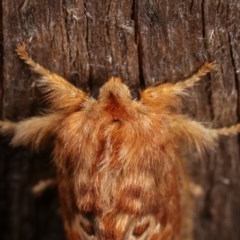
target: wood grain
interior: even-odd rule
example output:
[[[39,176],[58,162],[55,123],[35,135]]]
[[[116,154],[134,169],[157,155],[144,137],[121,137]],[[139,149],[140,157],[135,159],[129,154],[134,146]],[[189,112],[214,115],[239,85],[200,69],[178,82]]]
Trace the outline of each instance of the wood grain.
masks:
[[[37,1],[23,0],[15,1],[1,0],[1,30],[0,62],[1,78],[0,82],[1,117],[5,119],[19,120],[39,113],[43,104],[39,102],[38,93],[35,88],[33,82],[36,77],[16,56],[13,50],[17,42],[26,42],[32,57],[44,66],[65,77],[77,86],[91,90],[101,85],[111,76],[119,76],[131,87],[143,87],[159,82],[176,81],[188,76],[207,60],[216,61],[219,65],[219,71],[205,78],[193,91],[186,103],[185,111],[198,120],[204,122],[212,122],[211,126],[217,127],[230,125],[240,121],[240,108],[239,87],[240,81],[240,32],[239,28],[240,18],[240,5],[238,0],[221,1],[209,0],[194,1],[160,0],[125,0],[121,1],[113,0],[100,1],[88,0],[60,0]],[[56,192],[52,189],[40,198],[33,198],[29,188],[42,179],[55,175],[48,153],[35,155],[24,149],[12,149],[8,147],[6,139],[1,139],[0,156],[0,205],[1,217],[0,238],[4,240],[57,239],[64,239],[58,206]],[[196,202],[195,240],[215,239],[222,240],[228,239],[235,240],[240,239],[240,179],[239,137],[224,138],[216,152],[210,154],[200,161],[193,153],[190,157],[189,169],[195,181],[203,186],[205,195]]]

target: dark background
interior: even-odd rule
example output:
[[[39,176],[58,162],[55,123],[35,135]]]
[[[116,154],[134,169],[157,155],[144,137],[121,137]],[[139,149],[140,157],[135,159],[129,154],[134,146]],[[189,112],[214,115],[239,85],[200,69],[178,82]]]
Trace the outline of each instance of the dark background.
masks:
[[[1,0],[0,43],[0,110],[2,119],[19,120],[38,114],[41,106],[33,81],[36,77],[16,56],[13,50],[17,43],[25,41],[33,58],[49,69],[63,76],[84,89],[90,89],[105,82],[111,75],[118,75],[130,86],[147,86],[157,82],[176,81],[190,75],[206,60],[213,60],[220,64],[219,71],[208,76],[194,88],[190,97],[186,101],[185,112],[202,122],[211,122],[210,126],[216,127],[227,126],[240,121],[239,97],[240,71],[240,7],[239,0],[188,0],[184,1],[174,0],[68,0],[49,0],[41,1],[19,0]],[[60,240],[64,238],[56,189],[49,189],[40,197],[32,196],[31,189],[39,180],[54,176],[54,168],[48,153],[34,154],[23,148],[13,149],[8,146],[8,139],[1,138],[0,157],[0,240]],[[222,139],[215,153],[210,153],[200,160],[193,152],[188,160],[193,180],[204,188],[204,194],[196,201],[194,225],[196,240],[216,239],[221,240],[240,240],[240,175],[239,136]]]

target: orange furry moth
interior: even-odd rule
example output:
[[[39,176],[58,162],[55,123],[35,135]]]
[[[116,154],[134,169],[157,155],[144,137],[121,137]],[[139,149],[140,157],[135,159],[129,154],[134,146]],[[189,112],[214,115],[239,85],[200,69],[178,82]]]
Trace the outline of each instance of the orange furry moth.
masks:
[[[49,139],[54,139],[53,156],[57,170],[58,185],[65,231],[68,240],[87,240],[91,239],[108,240],[132,240],[136,239],[157,240],[185,240],[189,238],[182,236],[184,214],[183,209],[185,194],[185,179],[181,157],[183,152],[195,149],[200,154],[206,150],[214,148],[220,135],[226,135],[235,134],[240,131],[240,124],[228,128],[210,129],[180,113],[182,102],[182,97],[187,94],[190,88],[209,72],[215,69],[215,64],[206,62],[197,72],[187,79],[174,83],[165,83],[152,86],[141,91],[139,99],[133,98],[129,89],[120,78],[112,77],[100,88],[99,97],[95,99],[89,94],[75,87],[58,75],[49,71],[33,61],[27,52],[24,44],[19,44],[16,49],[17,54],[37,73],[42,77],[36,81],[39,89],[44,93],[49,105],[49,113],[18,122],[0,121],[0,133],[11,137],[11,146],[29,146],[34,150],[38,150],[44,147]]]

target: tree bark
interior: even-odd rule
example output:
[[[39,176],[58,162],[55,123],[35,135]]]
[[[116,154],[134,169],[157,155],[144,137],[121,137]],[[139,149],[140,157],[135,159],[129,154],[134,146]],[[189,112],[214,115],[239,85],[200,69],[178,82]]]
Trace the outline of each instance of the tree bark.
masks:
[[[17,43],[26,41],[31,56],[48,69],[61,75],[79,87],[86,89],[92,89],[103,84],[110,76],[119,75],[129,86],[144,87],[155,83],[180,80],[194,72],[205,60],[216,61],[219,65],[219,71],[206,78],[194,88],[190,97],[185,103],[185,111],[200,122],[212,122],[211,126],[215,127],[228,126],[240,121],[240,100],[239,96],[240,76],[240,29],[240,5],[238,0],[221,1],[209,0],[194,1],[160,0],[107,0],[103,1],[85,0],[12,1],[1,0],[1,43],[0,48],[1,58],[0,109],[2,119],[18,120],[37,114],[42,106],[33,83],[36,77],[16,56],[13,50]],[[0,154],[0,208],[1,214],[0,239],[7,240],[33,239],[58,240],[64,239],[57,198],[57,191],[49,190],[40,197],[34,197],[30,188],[40,180],[54,176],[54,168],[49,157],[49,152],[34,155],[24,148],[13,149],[8,146],[8,140],[1,137]],[[199,240],[213,239],[224,240],[240,240],[240,170],[239,137],[223,138],[216,152],[199,159],[193,152],[188,160],[190,172],[195,182],[203,186],[204,194],[196,201],[194,228],[194,239]]]

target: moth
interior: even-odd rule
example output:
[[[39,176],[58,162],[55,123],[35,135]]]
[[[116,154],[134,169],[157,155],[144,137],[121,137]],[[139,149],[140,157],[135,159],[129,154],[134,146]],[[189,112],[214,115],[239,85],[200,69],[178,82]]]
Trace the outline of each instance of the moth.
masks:
[[[0,134],[10,136],[12,147],[23,146],[29,147],[33,150],[39,150],[45,147],[50,140],[54,140],[53,157],[57,170],[58,186],[65,231],[68,240],[135,240],[186,240],[182,234],[184,215],[183,208],[187,185],[185,180],[184,165],[182,160],[184,152],[196,151],[200,155],[206,150],[213,150],[220,135],[238,134],[240,128],[239,124],[227,128],[213,129],[207,128],[200,123],[181,113],[182,99],[195,84],[205,75],[217,67],[214,63],[206,62],[197,72],[187,79],[173,83],[156,84],[140,91],[139,100],[135,97],[121,79],[117,77],[112,77],[101,87],[97,99],[93,98],[91,94],[78,89],[63,78],[39,65],[27,53],[25,44],[19,44],[16,49],[17,54],[31,67],[33,71],[42,77],[36,81],[37,86],[43,93],[48,103],[48,112],[41,116],[34,117],[18,122],[0,121]]]

